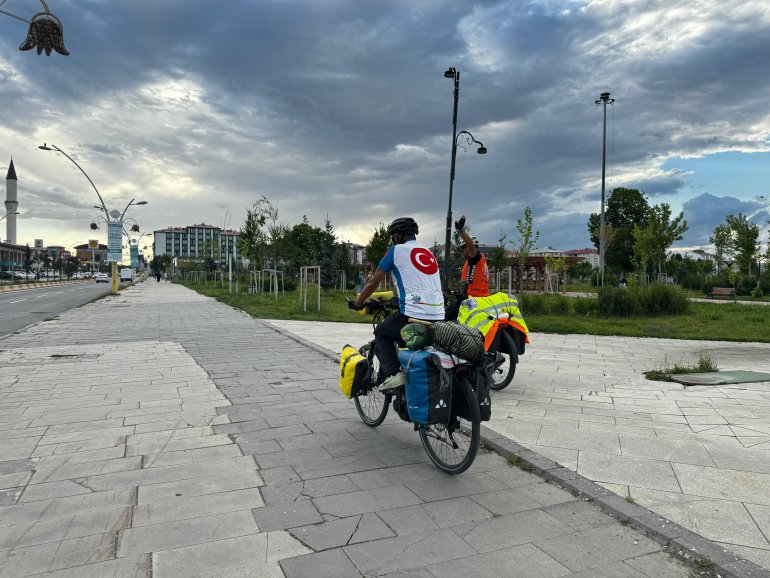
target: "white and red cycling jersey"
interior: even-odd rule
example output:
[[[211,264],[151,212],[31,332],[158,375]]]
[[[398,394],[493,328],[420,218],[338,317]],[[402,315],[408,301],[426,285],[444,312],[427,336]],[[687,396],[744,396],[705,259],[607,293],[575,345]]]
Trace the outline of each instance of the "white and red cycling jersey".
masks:
[[[378,266],[384,273],[391,273],[399,294],[400,311],[407,316],[425,320],[443,320],[445,313],[438,263],[433,254],[427,249],[418,245],[414,239],[401,244],[391,246],[383,257]]]

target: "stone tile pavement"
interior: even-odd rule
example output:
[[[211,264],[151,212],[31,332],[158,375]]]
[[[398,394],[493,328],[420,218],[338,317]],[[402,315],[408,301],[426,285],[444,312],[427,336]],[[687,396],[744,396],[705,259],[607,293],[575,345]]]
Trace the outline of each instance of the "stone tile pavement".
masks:
[[[696,387],[647,380],[641,372],[672,365],[696,363],[701,354],[709,356],[721,370],[737,369],[770,372],[770,344],[568,335],[532,334],[533,342],[521,359],[511,386],[493,396],[493,418],[487,426],[617,493],[765,567],[770,566],[770,382],[722,386]],[[339,351],[343,343],[363,344],[369,337],[371,327],[345,324],[269,321],[328,350]]]
[[[174,284],[143,283],[0,340],[0,576],[131,576],[160,578],[182,576],[457,576],[690,576],[692,569],[672,557],[663,546],[543,479],[510,465],[497,454],[483,451],[467,474],[450,478],[429,464],[413,429],[392,416],[376,431],[366,427],[337,389],[336,367],[323,355],[275,331],[271,326]]]

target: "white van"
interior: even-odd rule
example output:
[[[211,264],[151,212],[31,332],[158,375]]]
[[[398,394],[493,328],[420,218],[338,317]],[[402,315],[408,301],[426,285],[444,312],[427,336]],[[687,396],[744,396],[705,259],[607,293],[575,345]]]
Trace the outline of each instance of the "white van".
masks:
[[[134,281],[135,273],[134,269],[130,268],[124,268],[120,270],[120,282],[126,282],[133,283]]]

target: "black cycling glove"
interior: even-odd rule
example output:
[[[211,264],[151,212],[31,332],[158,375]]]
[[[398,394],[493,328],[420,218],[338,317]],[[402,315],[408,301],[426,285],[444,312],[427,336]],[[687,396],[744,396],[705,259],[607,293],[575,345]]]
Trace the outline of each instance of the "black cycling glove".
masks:
[[[465,223],[467,218],[463,215],[458,221],[455,221],[455,229],[459,232],[463,230],[464,230]]]

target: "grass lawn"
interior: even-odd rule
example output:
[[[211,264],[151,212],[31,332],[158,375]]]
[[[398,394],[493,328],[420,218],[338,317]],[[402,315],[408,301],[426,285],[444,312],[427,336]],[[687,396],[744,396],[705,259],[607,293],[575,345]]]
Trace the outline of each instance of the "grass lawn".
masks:
[[[545,333],[609,335],[684,339],[770,342],[770,306],[736,304],[732,303],[708,303],[692,302],[689,314],[659,317],[607,318],[555,315],[533,315],[523,311],[524,317],[531,331]],[[358,323],[371,323],[371,316],[362,316],[347,308],[345,297],[355,297],[354,292],[331,291],[327,293],[321,291],[321,311],[317,312],[317,289],[311,288],[307,300],[307,312],[303,312],[299,302],[299,293],[295,291],[280,295],[277,300],[272,296],[246,294],[243,284],[239,295],[229,293],[213,282],[201,283],[181,282],[186,286],[241,310],[256,318],[303,320]]]

